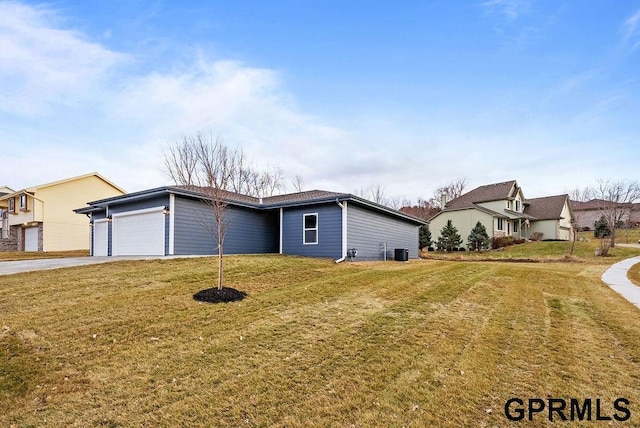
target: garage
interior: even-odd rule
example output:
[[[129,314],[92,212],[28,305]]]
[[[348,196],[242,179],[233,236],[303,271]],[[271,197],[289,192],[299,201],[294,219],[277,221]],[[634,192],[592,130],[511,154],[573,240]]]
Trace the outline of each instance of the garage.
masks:
[[[39,243],[38,235],[39,227],[32,227],[23,229],[24,231],[24,251],[38,251],[38,241]]]
[[[94,221],[93,240],[93,249],[92,256],[108,256],[108,219],[98,220]]]
[[[160,207],[131,211],[124,213],[112,214],[112,224],[113,242],[112,255],[116,256],[131,255],[165,255],[165,216],[163,212],[166,207],[162,206]]]

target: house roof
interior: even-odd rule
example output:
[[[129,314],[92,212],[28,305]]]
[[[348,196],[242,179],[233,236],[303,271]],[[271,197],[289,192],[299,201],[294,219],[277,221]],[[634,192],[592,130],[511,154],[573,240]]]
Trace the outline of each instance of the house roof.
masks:
[[[0,186],[0,197],[9,194],[14,193],[14,190],[10,188],[7,186]]]
[[[20,194],[27,193],[34,194],[40,189],[48,187],[60,185],[69,182],[82,179],[93,176],[95,176],[104,181],[123,193],[126,192],[121,188],[98,173],[93,171],[92,173],[86,174],[79,176],[72,177],[57,181],[34,186],[33,186],[16,191],[11,192],[13,193],[0,194],[0,199],[5,199],[16,196]]]
[[[528,204],[525,209],[525,213],[538,219],[539,220],[557,219],[562,218],[562,212],[569,195],[565,194],[557,195],[545,197],[529,199],[527,200]]]
[[[341,193],[319,190],[301,192],[260,198],[227,191],[220,191],[224,194],[224,198],[229,204],[256,209],[272,209],[317,204],[322,203],[350,201],[399,218],[418,224],[426,224],[424,220],[411,215],[348,193]],[[164,194],[174,194],[197,199],[211,199],[210,189],[194,186],[165,186],[146,190],[89,202],[87,207],[74,210],[77,214],[85,214],[102,211],[109,205],[120,204]]]
[[[593,199],[585,202],[575,201],[571,201],[571,203],[573,210],[580,210],[578,211],[587,210],[598,210],[607,209],[614,204],[618,205],[622,207],[634,209],[634,205],[638,205],[639,204],[625,203],[615,203],[611,202],[601,199]]]
[[[506,199],[513,199],[518,192],[519,188],[515,180],[511,180],[504,182],[491,184],[478,187],[446,203],[445,209],[457,209],[473,207],[475,206],[473,205],[481,202],[487,202]]]

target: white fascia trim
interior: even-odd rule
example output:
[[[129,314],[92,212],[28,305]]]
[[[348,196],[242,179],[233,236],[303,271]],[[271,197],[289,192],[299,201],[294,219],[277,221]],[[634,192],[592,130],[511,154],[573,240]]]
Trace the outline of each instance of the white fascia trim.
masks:
[[[158,206],[160,207],[155,207],[124,212],[120,213],[116,213],[112,214],[112,217],[121,217],[125,216],[142,214],[155,212],[160,211],[164,211],[165,207],[166,206]]]
[[[170,193],[169,198],[169,250],[168,248],[169,255],[174,255],[175,237],[175,195]]]

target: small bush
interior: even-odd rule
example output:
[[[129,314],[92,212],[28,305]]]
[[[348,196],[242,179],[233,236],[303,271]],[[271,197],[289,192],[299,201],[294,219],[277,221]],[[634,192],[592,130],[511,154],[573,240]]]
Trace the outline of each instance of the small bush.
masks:
[[[534,241],[541,241],[544,235],[542,232],[534,232],[530,237],[531,240]]]
[[[512,236],[503,236],[499,237],[494,237],[492,240],[492,249],[496,249],[505,247],[516,244],[515,243],[515,238]]]
[[[516,244],[522,244],[526,242],[526,239],[524,238],[516,238],[514,242]]]

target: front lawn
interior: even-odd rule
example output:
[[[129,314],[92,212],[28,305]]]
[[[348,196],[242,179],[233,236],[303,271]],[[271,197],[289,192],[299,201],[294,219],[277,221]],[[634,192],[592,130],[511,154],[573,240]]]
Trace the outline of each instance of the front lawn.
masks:
[[[353,263],[280,256],[226,257],[226,285],[249,293],[241,302],[213,305],[196,302],[191,295],[215,284],[215,260],[207,258],[122,262],[0,277],[0,426],[192,426],[382,427],[469,426],[511,426],[504,414],[505,401],[513,397],[591,400],[601,402],[600,416],[614,416],[614,399],[628,398],[631,424],[640,424],[640,319],[637,309],[599,281],[606,266],[598,263],[529,263],[425,261]],[[547,414],[537,414],[532,425],[543,425]]]
[[[623,245],[618,245],[614,248],[610,249],[608,257],[595,256],[596,248],[602,245],[601,241],[593,236],[593,232],[584,232],[579,234],[584,240],[575,242],[574,253],[570,258],[571,242],[563,241],[536,241],[513,245],[497,250],[477,252],[472,251],[454,252],[449,253],[436,251],[422,252],[420,256],[426,259],[441,260],[513,260],[543,262],[569,261],[608,265],[620,260],[640,254],[640,247],[633,248]],[[617,244],[637,244],[637,237],[640,229],[632,229],[627,232],[618,232]]]
[[[627,275],[629,279],[629,280],[635,284],[640,286],[640,263],[637,263],[630,268]]]
[[[55,258],[78,257],[84,257],[89,256],[89,250],[74,250],[72,251],[37,252],[14,251],[0,252],[0,261],[14,261],[21,260],[40,259]]]

